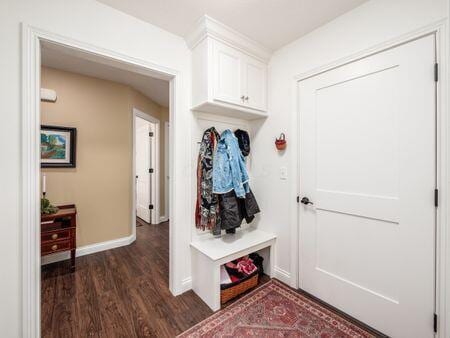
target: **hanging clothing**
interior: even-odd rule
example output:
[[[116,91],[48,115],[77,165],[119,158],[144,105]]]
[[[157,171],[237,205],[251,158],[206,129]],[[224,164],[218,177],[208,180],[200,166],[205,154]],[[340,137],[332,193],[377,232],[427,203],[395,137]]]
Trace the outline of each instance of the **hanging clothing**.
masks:
[[[238,144],[241,151],[244,157],[248,156],[250,153],[250,138],[248,132],[244,130],[238,129],[234,132],[234,133],[238,141]]]
[[[204,132],[200,147],[197,166],[197,197],[195,217],[196,227],[203,230],[212,230],[213,234],[217,235],[221,233],[218,196],[213,193],[213,168],[214,156],[220,136],[214,127],[211,127]]]
[[[245,219],[248,224],[252,222],[256,214],[260,212],[260,210],[253,193],[250,189],[249,191],[245,196],[245,198],[238,198],[234,191],[219,195],[219,206],[221,222],[221,229],[226,231],[228,233],[234,233],[236,228],[241,226],[243,219]]]
[[[244,198],[245,194],[249,192],[249,186],[248,184],[249,178],[243,155],[239,147],[237,138],[236,137],[231,130],[227,129],[221,135],[213,162],[213,192],[217,194],[224,194],[234,190],[238,198],[239,197]]]

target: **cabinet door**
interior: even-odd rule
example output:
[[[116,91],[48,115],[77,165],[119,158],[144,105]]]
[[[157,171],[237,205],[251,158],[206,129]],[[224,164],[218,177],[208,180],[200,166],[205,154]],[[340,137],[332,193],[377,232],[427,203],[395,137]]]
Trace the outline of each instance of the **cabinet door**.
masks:
[[[242,73],[241,66],[242,54],[238,51],[234,49],[216,41],[214,45],[214,99],[217,100],[235,104],[243,104],[243,99],[241,98],[244,94],[242,90],[242,81],[241,77]]]
[[[266,105],[267,97],[267,79],[266,81],[267,68],[265,64],[247,56],[243,61],[243,73],[242,77],[243,83],[243,88],[245,88],[245,101],[246,105],[250,108],[266,111],[267,109]]]

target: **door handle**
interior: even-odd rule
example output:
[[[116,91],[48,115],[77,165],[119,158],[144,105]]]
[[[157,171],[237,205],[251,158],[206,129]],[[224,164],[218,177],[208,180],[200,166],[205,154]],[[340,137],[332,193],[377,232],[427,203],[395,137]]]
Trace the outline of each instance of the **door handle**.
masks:
[[[308,197],[303,197],[300,202],[303,204],[307,205],[309,204],[313,205],[314,203],[310,201]]]

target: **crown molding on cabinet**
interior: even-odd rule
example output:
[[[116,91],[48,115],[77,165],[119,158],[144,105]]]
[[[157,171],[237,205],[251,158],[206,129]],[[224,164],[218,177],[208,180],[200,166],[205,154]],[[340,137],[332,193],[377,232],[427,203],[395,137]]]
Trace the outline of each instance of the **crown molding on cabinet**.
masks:
[[[194,49],[196,45],[206,38],[209,37],[213,38],[240,50],[241,51],[259,59],[267,63],[272,55],[272,50],[269,49],[256,42],[244,35],[232,29],[220,22],[206,15],[202,15],[197,22],[195,27],[191,33],[187,35],[185,39],[187,44],[190,49]]]

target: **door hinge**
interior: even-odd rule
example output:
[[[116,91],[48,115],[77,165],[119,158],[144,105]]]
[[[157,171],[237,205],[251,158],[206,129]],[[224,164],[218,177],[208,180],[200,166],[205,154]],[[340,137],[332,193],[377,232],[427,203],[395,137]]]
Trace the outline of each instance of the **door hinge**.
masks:
[[[153,132],[149,132],[149,137],[153,137],[154,135],[154,133]]]
[[[153,210],[154,207],[153,204],[150,204],[149,207],[150,210]]]
[[[300,203],[300,196],[298,196],[296,197],[297,203]]]
[[[435,82],[438,82],[439,80],[439,64],[437,63],[435,63],[434,68],[434,76]]]
[[[438,207],[439,199],[439,193],[438,189],[435,189],[434,192],[434,201],[435,207]]]
[[[154,169],[152,168],[151,168],[147,171],[150,173],[154,173]]]
[[[433,319],[434,325],[434,332],[437,333],[438,331],[438,318],[437,314],[434,314],[434,321]]]

